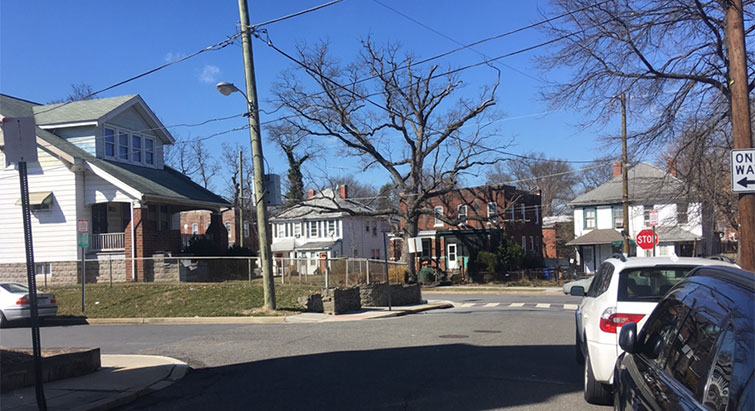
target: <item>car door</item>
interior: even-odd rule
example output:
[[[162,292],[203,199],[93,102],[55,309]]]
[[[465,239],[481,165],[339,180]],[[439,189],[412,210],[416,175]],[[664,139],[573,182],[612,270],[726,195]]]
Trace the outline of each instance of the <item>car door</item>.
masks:
[[[599,268],[595,278],[591,284],[591,286],[583,300],[581,313],[583,333],[587,341],[600,341],[604,343],[609,343],[610,338],[616,338],[611,336],[600,336],[601,332],[599,328],[601,314],[609,304],[615,304],[615,302],[606,292],[610,285],[614,270],[614,265],[608,262],[604,262]]]

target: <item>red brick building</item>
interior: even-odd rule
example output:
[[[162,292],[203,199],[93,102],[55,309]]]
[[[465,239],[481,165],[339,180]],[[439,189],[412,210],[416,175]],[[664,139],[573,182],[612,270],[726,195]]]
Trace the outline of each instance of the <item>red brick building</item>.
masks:
[[[220,220],[227,233],[227,241],[229,246],[241,244],[237,239],[243,235],[243,246],[251,250],[256,251],[258,247],[258,242],[253,217],[250,212],[244,215],[244,224],[240,226],[238,209],[234,207],[235,208],[223,210]],[[180,233],[184,246],[188,245],[188,240],[194,235],[205,235],[210,224],[213,213],[208,210],[193,210],[180,213]]]
[[[506,185],[498,185],[457,189],[428,201],[426,208],[433,210],[433,214],[420,216],[418,223],[418,236],[421,242],[422,251],[418,253],[417,265],[430,265],[449,273],[460,272],[464,273],[469,263],[469,259],[479,251],[489,249],[491,242],[500,241],[503,236],[507,236],[522,246],[525,256],[542,257],[541,200],[539,193],[531,193]]]

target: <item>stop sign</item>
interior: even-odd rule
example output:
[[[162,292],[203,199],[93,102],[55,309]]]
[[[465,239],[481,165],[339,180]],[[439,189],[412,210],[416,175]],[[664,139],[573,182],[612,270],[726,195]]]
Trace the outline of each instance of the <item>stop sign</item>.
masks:
[[[652,249],[656,245],[657,245],[659,240],[658,235],[649,229],[643,229],[637,234],[636,239],[636,244],[641,248],[647,250]]]

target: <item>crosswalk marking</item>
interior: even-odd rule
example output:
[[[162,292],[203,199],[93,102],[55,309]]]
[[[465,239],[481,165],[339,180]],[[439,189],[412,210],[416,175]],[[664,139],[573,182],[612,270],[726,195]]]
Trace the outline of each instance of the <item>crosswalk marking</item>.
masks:
[[[537,305],[536,303],[536,308],[550,308],[551,305],[546,303],[538,303]]]
[[[579,305],[573,304],[564,304],[563,308],[569,310],[577,310],[578,306]]]
[[[523,307],[524,305],[524,303],[514,303],[510,304],[510,307]]]
[[[501,303],[487,303],[489,304],[485,304],[484,307],[495,307],[499,305]]]
[[[471,307],[475,305],[475,303],[463,303],[465,304],[460,304],[459,307],[461,307],[466,308]]]
[[[533,308],[556,309],[571,310],[573,311],[578,309],[578,304],[562,304],[540,303],[488,303],[480,302],[478,303],[472,302],[470,303],[457,303],[455,307],[462,308],[479,307],[492,308],[502,306],[500,307],[517,308],[524,308],[528,307]]]

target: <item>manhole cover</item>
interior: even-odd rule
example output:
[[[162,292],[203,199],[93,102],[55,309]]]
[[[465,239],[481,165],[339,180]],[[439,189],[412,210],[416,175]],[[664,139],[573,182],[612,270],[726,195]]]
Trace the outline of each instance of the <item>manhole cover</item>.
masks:
[[[493,330],[474,330],[474,332],[479,333],[483,333],[496,334],[501,333],[501,331]]]
[[[451,334],[453,335],[440,335],[439,338],[450,338],[448,339],[457,338],[468,338],[468,336],[466,335],[455,335]]]

